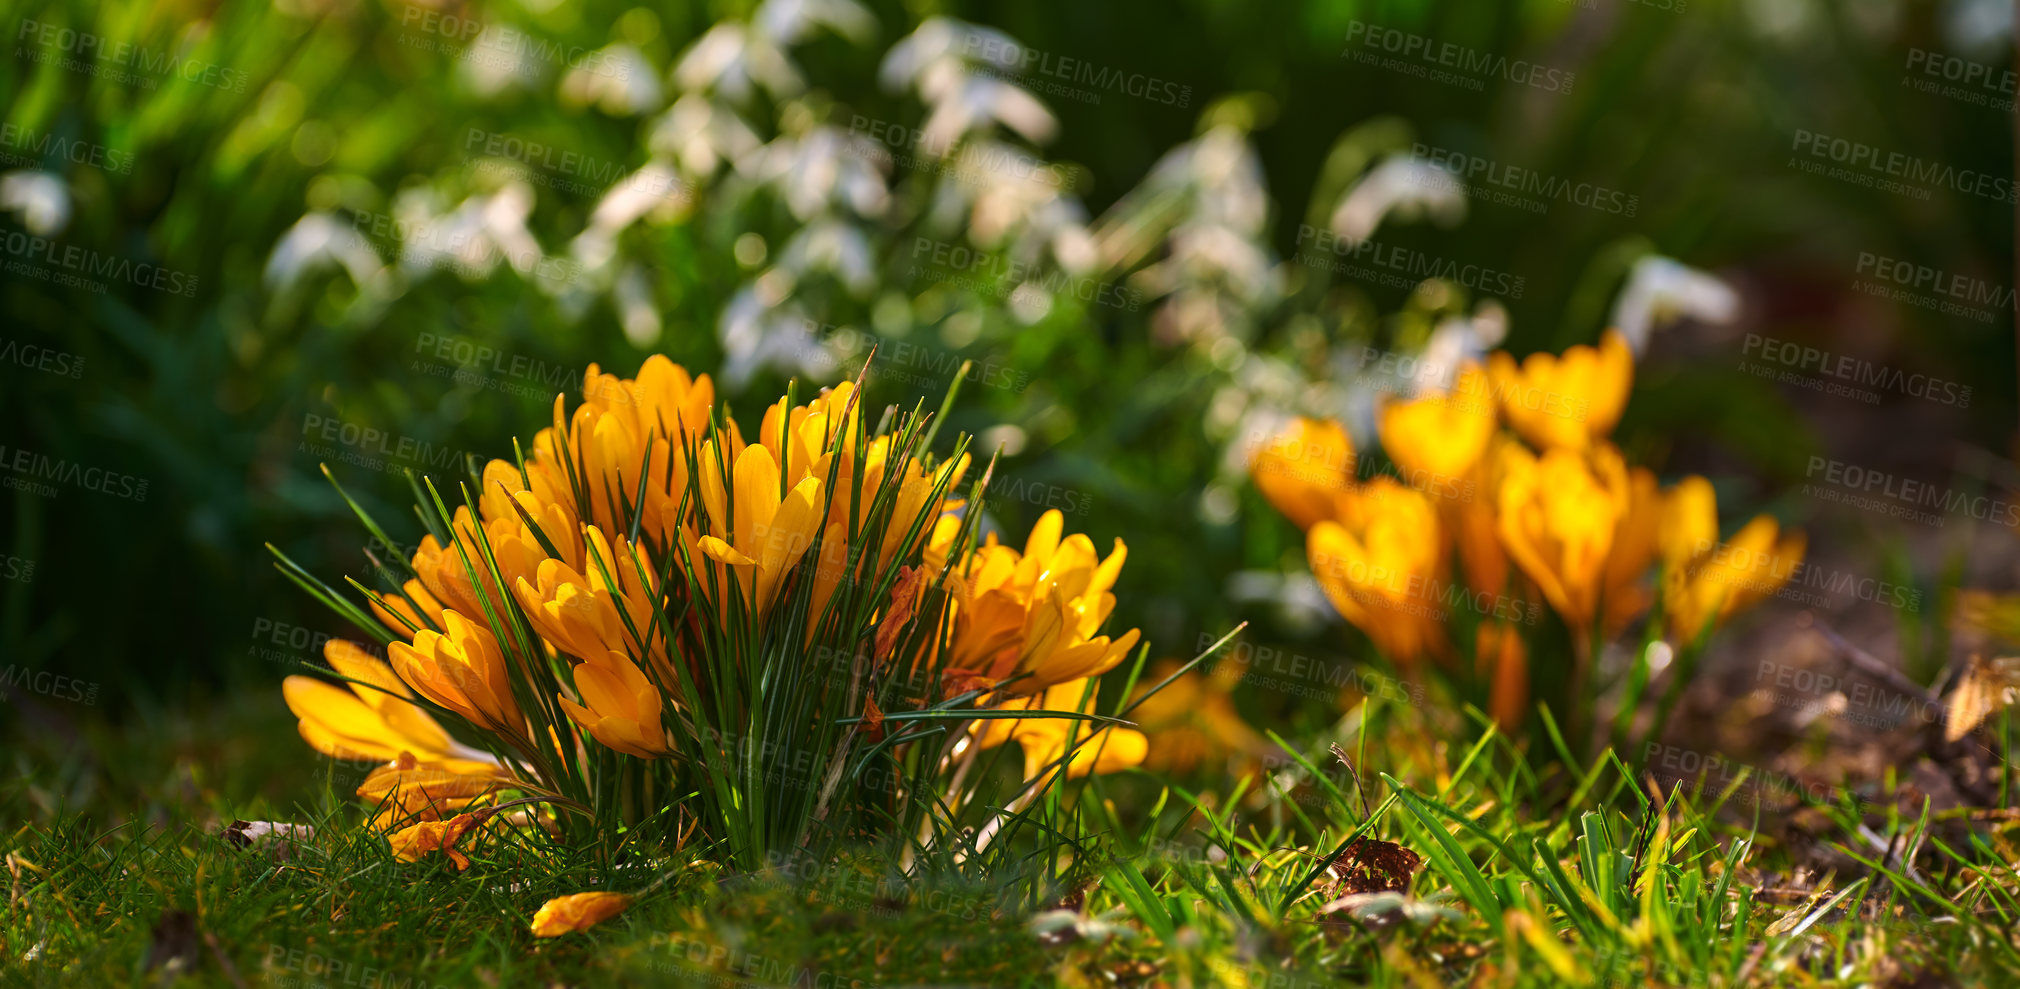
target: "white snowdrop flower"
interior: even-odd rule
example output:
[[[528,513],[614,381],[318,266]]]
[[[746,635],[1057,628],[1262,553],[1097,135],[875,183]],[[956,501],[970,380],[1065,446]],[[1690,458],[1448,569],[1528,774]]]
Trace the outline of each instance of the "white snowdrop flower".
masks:
[[[629,44],[612,44],[582,60],[568,71],[561,84],[561,95],[565,103],[576,106],[594,105],[612,116],[625,116],[645,113],[659,106],[664,96],[656,73],[642,53]]]
[[[0,211],[18,212],[26,229],[39,236],[48,236],[61,232],[67,225],[71,210],[70,196],[64,180],[55,174],[37,170],[17,170],[0,175]]]
[[[671,221],[690,204],[691,194],[688,185],[664,163],[650,162],[612,185],[599,201],[590,218],[591,228],[615,233],[644,218],[651,218],[657,221]]]
[[[1016,67],[1022,48],[1011,37],[997,30],[944,17],[932,17],[890,49],[880,68],[881,82],[894,92],[919,83],[931,69],[942,66],[965,70],[972,64],[985,64],[997,69],[1010,69]]]
[[[402,239],[401,268],[416,273],[449,267],[468,281],[488,277],[502,260],[522,276],[537,273],[546,256],[526,225],[534,200],[531,188],[516,180],[487,195],[471,195],[446,214],[439,213],[433,192],[413,189],[397,198],[394,211],[398,226],[406,232]]]
[[[354,225],[327,211],[314,211],[303,216],[282,236],[271,252],[264,271],[264,280],[270,289],[287,290],[309,274],[332,267],[343,267],[355,285],[362,287],[372,286],[385,264]]]
[[[801,277],[817,272],[830,272],[859,297],[865,297],[875,287],[877,279],[873,249],[863,232],[851,225],[830,218],[811,223],[794,233],[781,253],[778,265]]]
[[[1407,221],[1426,215],[1442,226],[1453,226],[1465,217],[1466,201],[1464,189],[1455,176],[1427,160],[1401,154],[1387,158],[1361,178],[1342,199],[1331,216],[1330,225],[1349,245],[1368,240],[1391,213]]]
[[[652,153],[672,155],[687,174],[702,179],[711,178],[723,163],[736,163],[756,155],[763,145],[757,134],[735,111],[726,105],[699,94],[689,93],[679,98],[665,115],[661,116],[647,140]]]
[[[1416,394],[1445,394],[1453,387],[1459,370],[1467,364],[1484,364],[1485,356],[1505,338],[1507,327],[1507,313],[1499,304],[1490,301],[1482,304],[1472,316],[1449,315],[1442,319],[1434,329],[1420,356],[1419,367],[1423,370],[1410,381]]]
[[[766,0],[755,14],[754,21],[758,29],[781,44],[790,45],[799,43],[816,27],[827,26],[843,37],[860,43],[868,40],[876,31],[877,22],[868,9],[852,0]]]
[[[834,366],[833,355],[815,336],[820,324],[808,316],[797,304],[767,304],[754,286],[741,289],[724,310],[718,329],[726,353],[721,377],[730,389],[741,389],[753,375],[770,366],[785,374],[812,377],[832,373]]]
[[[1655,328],[1684,319],[1717,324],[1729,323],[1738,317],[1740,302],[1738,293],[1718,277],[1659,255],[1646,255],[1635,263],[1615,303],[1610,324],[1623,333],[1636,357],[1644,352]]]
[[[825,214],[835,202],[845,204],[859,216],[872,217],[882,215],[890,197],[880,168],[882,160],[876,143],[825,125],[798,136],[782,136],[764,147],[755,158],[754,175],[776,187],[795,216],[803,221]]]
[[[736,103],[747,103],[761,87],[776,97],[794,96],[804,89],[804,80],[780,47],[773,39],[740,23],[718,23],[684,53],[675,68],[674,81],[684,91],[713,91]]]
[[[487,98],[494,97],[515,85],[530,87],[542,78],[546,68],[528,50],[526,33],[508,25],[489,24],[463,51],[458,59],[458,70],[474,91]]]
[[[1056,131],[1057,121],[1041,102],[1017,85],[992,77],[971,75],[944,63],[927,72],[920,87],[922,95],[933,108],[921,129],[920,150],[933,158],[942,155],[969,134],[999,123],[1034,143],[1046,143]]]

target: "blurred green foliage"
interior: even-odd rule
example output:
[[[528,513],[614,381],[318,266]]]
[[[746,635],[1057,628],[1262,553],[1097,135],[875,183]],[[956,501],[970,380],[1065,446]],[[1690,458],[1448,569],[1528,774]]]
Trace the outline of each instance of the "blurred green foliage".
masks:
[[[192,679],[275,681],[273,629],[344,630],[270,569],[267,540],[317,572],[363,574],[363,538],[320,473],[304,427],[319,415],[446,449],[503,455],[549,420],[548,400],[451,382],[428,368],[425,335],[451,335],[551,369],[600,365],[628,375],[649,350],[709,372],[724,359],[717,325],[750,266],[736,259],[737,238],[754,231],[774,245],[798,223],[775,197],[724,192],[679,222],[625,229],[625,254],[641,259],[664,332],[647,348],[631,343],[608,296],[575,313],[507,269],[473,280],[445,270],[418,276],[381,307],[361,306],[356,282],[328,271],[279,289],[265,275],[276,245],[314,208],[389,214],[400,189],[472,192],[472,131],[508,134],[630,169],[648,160],[649,118],[556,100],[559,71],[488,95],[473,86],[426,16],[473,18],[586,49],[628,43],[659,78],[716,22],[750,18],[750,4],[467,3],[435,8],[369,0],[220,4],[27,0],[9,7],[12,55],[0,61],[5,124],[130,155],[130,172],[47,159],[69,188],[70,220],[53,241],[165,268],[196,280],[187,296],[110,280],[103,294],[0,274],[5,335],[82,357],[80,377],[0,365],[0,445],[148,479],[144,502],[63,486],[54,498],[9,489],[3,552],[37,562],[32,581],[0,586],[0,646],[9,662],[100,681],[114,709],[141,692],[179,696]],[[2014,413],[2012,328],[1860,299],[1849,287],[1861,251],[2008,284],[2013,267],[2010,205],[1949,193],[1924,201],[1806,175],[1791,165],[1797,131],[1836,135],[1995,175],[2012,175],[2011,115],[1914,90],[1902,65],[1911,49],[1949,51],[1939,4],[1553,2],[1284,2],[938,3],[875,4],[876,33],[862,45],[822,32],[793,50],[810,90],[791,109],[845,128],[854,117],[919,126],[920,104],[876,83],[883,52],[929,16],[994,26],[1036,50],[1189,86],[1185,107],[1108,92],[1097,102],[1046,98],[1060,125],[1044,154],[1065,167],[1092,215],[1109,209],[1214,112],[1244,113],[1271,201],[1264,235],[1280,259],[1296,254],[1299,226],[1327,214],[1346,177],[1326,172],[1344,134],[1377,119],[1400,147],[1419,142],[1633,193],[1635,216],[1563,208],[1544,216],[1474,200],[1462,225],[1385,227],[1382,241],[1522,274],[1527,289],[1507,305],[1512,350],[1554,349],[1595,338],[1633,258],[1653,251],[1726,276],[1749,300],[1748,329],[1810,343],[1858,336],[1869,354],[1972,385],[1977,398],[1934,424],[1962,442],[2004,450]],[[1143,627],[1159,653],[1191,655],[1199,635],[1262,617],[1256,637],[1337,652],[1344,633],[1275,622],[1273,610],[1227,596],[1227,576],[1299,556],[1298,534],[1244,488],[1231,515],[1202,507],[1223,472],[1223,443],[1202,428],[1228,372],[1227,350],[1159,339],[1155,311],[1062,303],[1027,325],[996,304],[922,282],[834,300],[829,321],[904,331],[921,352],[1013,367],[1029,388],[967,387],[951,425],[974,432],[1009,422],[1029,437],[1005,473],[1079,494],[1072,528],[1131,545],[1115,621]],[[1737,345],[1692,343],[1658,335],[1621,438],[1659,468],[1724,471],[1755,479],[1748,500],[1800,478],[1814,428],[1774,387],[1736,371]],[[1284,298],[1258,311],[1246,346],[1294,355],[1316,335],[1334,343],[1404,339],[1461,302],[1388,287],[1326,283],[1288,263]],[[1371,24],[1576,72],[1568,93],[1490,78],[1481,91],[1415,78],[1342,57],[1354,26]],[[596,195],[542,186],[526,225],[541,245],[561,245],[589,222]],[[42,24],[134,47],[124,75],[50,61]],[[402,512],[406,485],[394,475],[331,464],[382,518]],[[872,380],[874,401],[938,401],[938,386]],[[1006,532],[1021,532],[1046,506],[1007,498],[994,511]],[[747,419],[785,383],[766,371],[737,395]],[[910,308],[905,319],[879,318],[875,303],[894,291]],[[173,56],[196,71],[149,71],[148,61]],[[20,214],[7,213],[0,237],[25,231]],[[1996,51],[1963,54],[2002,67],[2011,58]],[[948,333],[960,311],[983,322]]]

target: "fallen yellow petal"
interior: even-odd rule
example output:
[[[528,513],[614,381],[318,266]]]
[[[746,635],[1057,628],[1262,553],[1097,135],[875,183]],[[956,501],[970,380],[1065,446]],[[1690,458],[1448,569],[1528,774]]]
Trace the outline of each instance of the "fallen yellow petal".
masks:
[[[635,900],[628,894],[609,892],[584,892],[557,897],[549,900],[535,913],[530,929],[536,937],[548,938],[585,930],[627,909]]]

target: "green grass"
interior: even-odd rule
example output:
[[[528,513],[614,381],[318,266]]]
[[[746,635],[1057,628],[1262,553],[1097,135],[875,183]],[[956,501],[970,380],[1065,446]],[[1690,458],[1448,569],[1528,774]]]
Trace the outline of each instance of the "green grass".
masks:
[[[1503,737],[1400,706],[1341,722],[1343,751],[1363,768],[1363,793],[1321,742],[1307,747],[1318,756],[1219,790],[1166,789],[1142,774],[1103,779],[1076,794],[1092,833],[1049,890],[1012,875],[994,886],[952,880],[901,882],[870,858],[845,858],[788,873],[732,873],[697,843],[646,861],[606,863],[588,850],[485,845],[461,874],[441,858],[402,864],[365,829],[342,772],[298,743],[277,699],[255,692],[216,699],[203,719],[143,712],[118,729],[22,731],[4,798],[8,874],[0,981],[10,985],[460,986],[465,985],[1332,985],[1999,985],[2020,977],[2012,854],[2003,833],[1896,809],[1891,791],[1804,809],[1819,842],[1859,865],[1822,876],[1796,870],[1796,853],[1769,835],[1791,808],[1747,803],[1776,795],[1737,776],[1718,794],[1654,788],[1612,754],[1574,774]],[[1367,919],[1339,909],[1325,855],[1364,835],[1400,843],[1424,858],[1409,898],[1377,898]],[[530,936],[529,917],[548,896],[589,889],[641,890],[664,878],[635,908],[589,932],[543,941]],[[285,851],[270,844],[241,850],[217,835],[231,817],[313,823],[317,836]],[[1898,848],[1916,848],[1914,874],[1855,835],[1860,824]]]

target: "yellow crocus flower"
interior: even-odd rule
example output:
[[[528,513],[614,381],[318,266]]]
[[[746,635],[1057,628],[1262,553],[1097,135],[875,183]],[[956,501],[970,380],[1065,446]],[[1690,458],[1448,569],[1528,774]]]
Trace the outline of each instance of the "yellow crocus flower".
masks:
[[[611,650],[637,651],[649,641],[653,655],[664,656],[664,636],[655,630],[652,581],[655,573],[645,551],[620,536],[614,549],[595,526],[584,526],[587,574],[560,560],[541,560],[531,583],[521,577],[513,586],[515,596],[541,636],[560,650],[578,658],[598,657]]]
[[[1667,565],[1664,575],[1664,610],[1671,637],[1688,644],[1709,628],[1721,626],[1735,614],[1776,593],[1801,566],[1807,543],[1801,531],[1784,534],[1772,516],[1760,515],[1751,520],[1727,542],[1700,542],[1701,549],[1682,563]],[[1690,499],[1679,499],[1679,507],[1687,506]]]
[[[1602,604],[1605,635],[1614,636],[1648,608],[1652,596],[1641,581],[1657,557],[1664,512],[1664,500],[1653,473],[1637,466],[1628,472],[1626,509],[1620,514],[1602,576]]]
[[[1351,622],[1363,630],[1389,659],[1403,665],[1445,650],[1443,615],[1435,603],[1444,573],[1445,548],[1435,508],[1424,494],[1389,477],[1378,477],[1343,501],[1338,521],[1326,520],[1313,525],[1307,535],[1307,553],[1314,577],[1330,602]]]
[[[1099,558],[1090,539],[1081,533],[1063,537],[1063,515],[1051,509],[1034,526],[1021,553],[990,539],[972,555],[957,584],[957,606],[951,665],[998,681],[1028,673],[1008,688],[1018,693],[1037,692],[1064,681],[1099,675],[1117,665],[1138,642],[1140,632],[1133,629],[1118,638],[1095,634],[1115,607],[1111,590],[1127,557],[1127,546],[1118,538],[1108,558]]]
[[[405,595],[382,591],[370,605],[375,616],[395,634],[410,639],[413,632],[423,628],[441,628],[443,607],[418,579],[409,579],[402,586]]]
[[[1481,594],[1502,595],[1510,592],[1510,562],[1500,537],[1498,498],[1510,459],[1532,458],[1516,439],[1501,433],[1491,439],[1486,451],[1469,472],[1467,484],[1474,497],[1444,503],[1444,516],[1453,532],[1464,577],[1470,589]]]
[[[1608,331],[1597,348],[1577,344],[1560,355],[1531,353],[1519,366],[1509,354],[1499,351],[1489,356],[1489,384],[1507,421],[1528,441],[1542,449],[1584,450],[1592,441],[1609,435],[1624,409],[1633,376],[1633,357],[1625,338],[1616,331]]]
[[[575,686],[583,701],[579,704],[563,695],[558,701],[570,718],[610,749],[647,759],[663,757],[670,752],[661,720],[662,704],[660,691],[624,653],[612,649],[598,659],[575,666]]]
[[[975,744],[984,750],[1014,740],[1024,752],[1024,779],[1036,779],[1064,755],[1070,735],[1079,741],[1066,768],[1069,779],[1121,771],[1142,764],[1148,751],[1148,739],[1139,731],[1118,726],[1095,728],[1089,722],[1060,718],[984,719],[976,727]],[[994,706],[1007,709],[1092,712],[1098,688],[1089,690],[1090,681],[1084,678],[1057,683],[1034,695],[1009,699]]]
[[[309,676],[288,676],[283,683],[284,700],[299,720],[298,729],[305,740],[318,751],[337,759],[391,761],[408,751],[430,761],[464,758],[464,751],[434,719],[410,700],[414,695],[388,665],[347,640],[330,640],[324,646],[324,656],[337,673],[355,682],[346,689]]]
[[[1588,454],[1565,448],[1550,449],[1539,458],[1523,453],[1512,454],[1504,463],[1505,475],[1498,496],[1500,534],[1511,559],[1539,586],[1545,597],[1574,630],[1587,630],[1595,620],[1604,568],[1629,497],[1626,470],[1617,450],[1604,444]]]
[[[452,610],[445,612],[446,634],[427,629],[416,633],[412,644],[393,642],[389,648],[393,667],[407,684],[433,702],[460,715],[469,723],[501,734],[526,738],[525,722],[510,687],[510,674],[504,656],[490,631]]]
[[[1528,710],[1529,682],[1527,645],[1521,634],[1511,625],[1504,622],[1490,621],[1479,624],[1476,634],[1476,669],[1489,683],[1488,712],[1504,730],[1512,731],[1519,727]]]
[[[1661,558],[1669,569],[1678,570],[1685,568],[1700,554],[1711,548],[1718,538],[1718,525],[1715,490],[1707,479],[1694,475],[1684,479],[1665,493],[1662,508],[1662,523],[1658,543]]]
[[[823,480],[806,476],[781,497],[781,472],[769,448],[756,444],[745,447],[732,467],[731,490],[725,491],[719,471],[704,463],[702,483],[703,499],[714,533],[700,537],[695,549],[735,574],[749,608],[760,617],[770,609],[785,575],[811,546],[822,522]]]
[[[1470,364],[1460,372],[1450,393],[1424,395],[1413,400],[1386,403],[1379,416],[1378,430],[1383,449],[1402,471],[1405,481],[1421,489],[1458,491],[1487,448],[1497,420],[1483,370]]]
[[[518,783],[494,763],[463,760],[421,762],[404,750],[394,762],[374,769],[355,793],[377,809],[373,825],[381,831],[417,820],[434,821],[464,808],[477,799]]]
[[[1249,470],[1257,488],[1274,507],[1303,530],[1322,520],[1333,518],[1338,512],[1338,504],[1353,488],[1355,466],[1352,444],[1339,422],[1325,422],[1299,417],[1254,453]]]
[[[466,870],[471,861],[456,845],[463,837],[483,823],[489,814],[462,813],[447,821],[423,821],[391,833],[387,837],[396,858],[406,862],[416,862],[428,853],[439,851],[446,855],[459,871]]]

